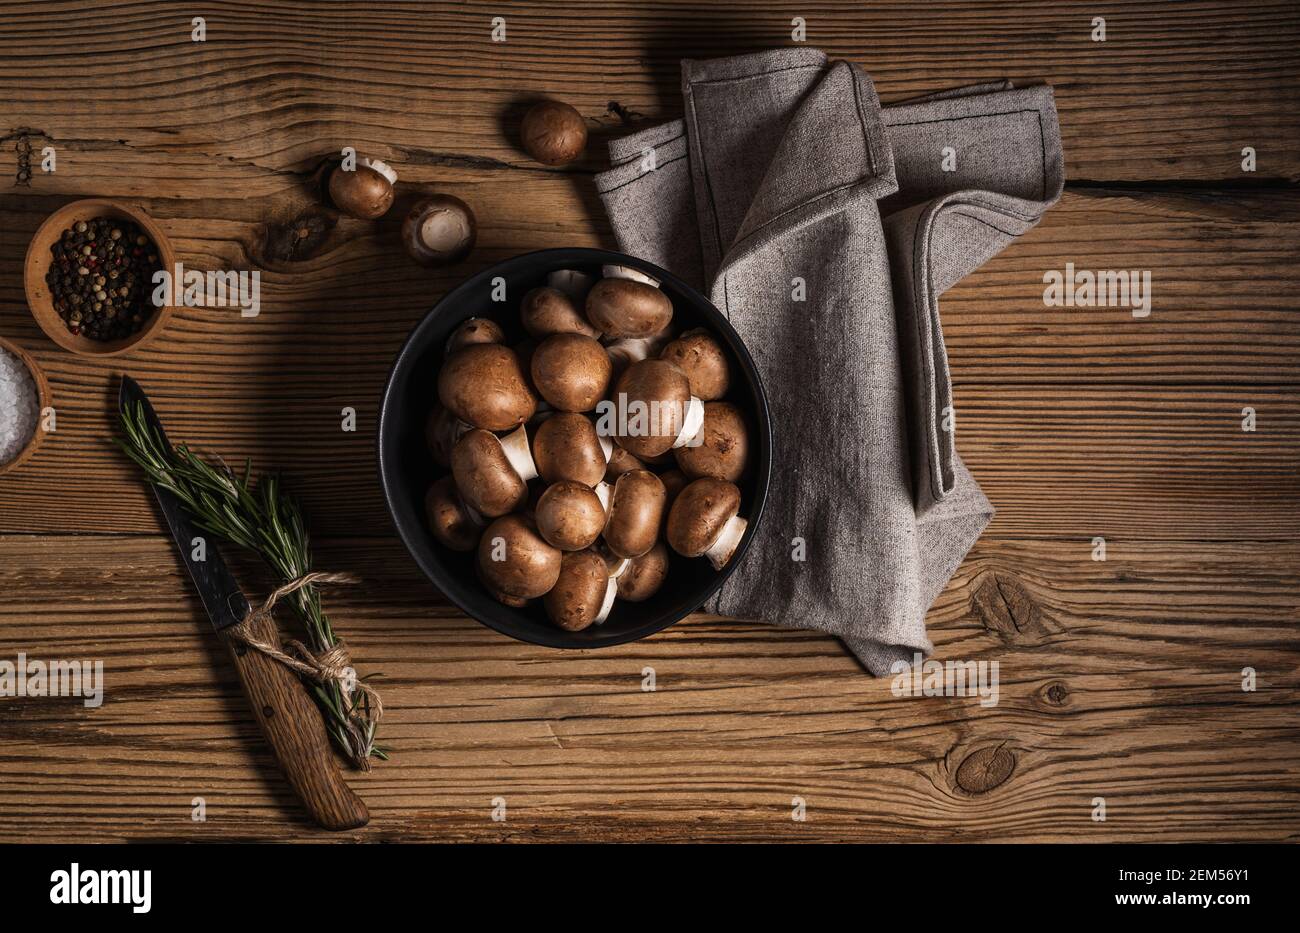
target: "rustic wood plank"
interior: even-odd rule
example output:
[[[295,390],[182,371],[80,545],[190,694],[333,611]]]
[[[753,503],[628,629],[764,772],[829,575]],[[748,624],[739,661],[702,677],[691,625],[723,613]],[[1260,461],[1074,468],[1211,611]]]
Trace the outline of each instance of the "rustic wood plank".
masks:
[[[412,4],[217,2],[205,7],[208,41],[191,42],[190,14],[158,1],[67,6],[6,3],[0,7],[0,86],[8,103],[0,134],[29,128],[63,149],[70,172],[36,182],[47,190],[66,191],[72,172],[102,195],[226,196],[232,182],[247,196],[265,197],[322,153],[349,142],[395,160],[436,166],[527,162],[511,141],[521,99],[545,93],[569,98],[597,128],[647,123],[680,115],[679,61],[792,45],[789,5],[761,0],[740,6],[669,0],[647,6],[589,0],[580,3]],[[1289,143],[1300,128],[1293,103],[1300,88],[1300,14],[1285,0],[1227,4],[1110,2],[1087,10],[1043,0],[1006,5],[951,2],[842,4],[812,0],[795,11],[807,21],[807,43],[866,66],[886,102],[967,83],[1000,79],[1050,82],[1057,90],[1069,177],[1100,180],[1241,179],[1241,148],[1259,150],[1258,177],[1300,179],[1300,156]],[[506,17],[507,42],[491,42],[492,17]],[[1106,42],[1092,41],[1093,16],[1107,17]]]
[[[350,780],[374,813],[371,827],[343,838],[380,839],[1241,839],[1300,839],[1297,646],[1294,635],[1295,542],[1111,543],[1105,562],[1092,561],[1088,542],[985,538],[930,614],[939,658],[1000,662],[1000,702],[983,709],[976,698],[893,696],[888,679],[871,680],[830,637],[698,616],[642,643],[592,652],[562,652],[515,643],[455,614],[413,570],[395,542],[349,539],[321,542],[322,563],[356,569],[364,584],[330,593],[329,605],[363,672],[380,672],[393,760]],[[0,657],[103,658],[106,702],[92,711],[73,698],[0,700],[0,840],[51,839],[315,838],[261,749],[227,659],[215,642],[168,541],[161,537],[6,537],[0,543]],[[1108,820],[1094,824],[1090,815],[1093,796],[1107,797]],[[206,797],[208,822],[189,821],[194,796]],[[793,796],[807,799],[808,821],[790,820]],[[1258,691],[1242,692],[1241,669],[1258,671]],[[506,798],[508,821],[492,822],[491,800]],[[657,691],[640,689],[646,666],[656,669]]]

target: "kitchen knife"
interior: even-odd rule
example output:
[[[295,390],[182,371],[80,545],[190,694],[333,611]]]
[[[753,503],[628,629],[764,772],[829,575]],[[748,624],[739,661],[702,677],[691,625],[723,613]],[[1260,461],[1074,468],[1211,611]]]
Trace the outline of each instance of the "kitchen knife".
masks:
[[[192,522],[177,496],[150,483],[179,552],[221,641],[226,645],[256,719],[285,776],[315,822],[326,829],[339,830],[361,827],[369,821],[368,809],[343,780],[320,713],[297,674],[279,662],[229,636],[228,630],[247,616],[250,606],[210,536]],[[128,376],[123,376],[119,396],[119,408],[124,412],[139,403],[147,423],[166,443],[164,429],[142,388]],[[257,618],[251,621],[251,634],[258,640],[279,647],[280,639],[273,619]],[[192,560],[198,538],[204,538],[203,560]]]

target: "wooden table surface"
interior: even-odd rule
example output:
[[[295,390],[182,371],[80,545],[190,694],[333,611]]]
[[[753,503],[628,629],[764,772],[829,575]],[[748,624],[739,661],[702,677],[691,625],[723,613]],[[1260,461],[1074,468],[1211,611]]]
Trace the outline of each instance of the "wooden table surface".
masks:
[[[77,698],[0,698],[0,840],[1293,840],[1300,838],[1300,312],[1300,11],[1292,2],[1068,3],[538,3],[445,4],[61,2],[0,3],[0,173],[16,179],[0,189],[0,334],[30,349],[50,379],[58,425],[31,462],[0,480],[0,658],[103,659],[106,700],[90,710]],[[1066,194],[1041,224],[943,298],[943,324],[956,390],[959,450],[999,512],[928,616],[939,657],[999,661],[1002,699],[990,709],[971,698],[897,698],[830,637],[698,615],[644,642],[595,652],[560,652],[512,642],[459,615],[420,574],[395,538],[378,489],[374,458],[377,399],[390,362],[411,326],[455,282],[503,258],[540,247],[614,244],[591,181],[608,137],[680,114],[677,61],[789,45],[793,14],[805,17],[808,43],[866,66],[884,101],[999,77],[1054,85],[1067,163]],[[109,444],[118,372],[142,381],[177,439],[290,475],[316,534],[319,567],[357,571],[365,582],[326,596],[363,672],[380,673],[392,760],[350,780],[374,813],[367,829],[332,837],[307,825],[267,755],[144,486]],[[24,301],[20,267],[29,237],[55,207],[87,195],[133,199],[159,220],[189,268],[261,270],[262,314],[186,308],[149,348],[120,360],[98,362],[61,352],[36,328]],[[439,189],[469,201],[480,219],[479,248],[458,268],[418,269],[398,246],[399,209],[377,224],[344,219],[294,254],[266,245],[303,213],[317,210],[311,173],[345,144],[389,161],[400,174],[403,197]],[[1078,269],[1148,269],[1153,274],[1153,312],[1138,320],[1125,308],[1045,309],[1042,274],[1072,261]],[[566,98],[589,119],[593,138],[584,161],[560,170],[534,164],[514,145],[521,104],[543,93]],[[55,146],[58,170],[42,174],[38,153]],[[506,18],[507,42],[490,42],[492,16]],[[36,155],[29,183],[17,177],[26,146]],[[357,409],[358,430],[340,431],[341,407]],[[192,15],[206,16],[206,42],[191,41]],[[206,799],[206,822],[191,820],[193,798]],[[1106,18],[1106,41],[1092,41],[1094,16]],[[1241,170],[1245,146],[1257,151],[1256,171]]]

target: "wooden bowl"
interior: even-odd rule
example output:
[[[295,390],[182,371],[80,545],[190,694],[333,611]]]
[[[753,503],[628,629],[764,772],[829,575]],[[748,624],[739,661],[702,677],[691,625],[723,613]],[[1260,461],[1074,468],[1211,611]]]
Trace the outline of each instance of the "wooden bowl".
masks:
[[[31,437],[15,458],[5,463],[0,463],[0,477],[16,469],[33,456],[45,433],[40,426],[41,413],[50,405],[50,395],[48,383],[42,371],[28,352],[15,343],[0,337],[0,346],[20,360],[29,370],[37,392],[37,425]]]
[[[170,273],[175,267],[175,253],[168,239],[158,225],[139,208],[104,199],[86,199],[70,203],[51,214],[36,232],[27,251],[24,269],[24,282],[27,301],[36,322],[49,338],[65,349],[80,355],[109,357],[124,354],[148,342],[162,329],[174,310],[172,306],[157,308],[139,331],[129,337],[108,341],[100,341],[81,335],[73,335],[55,309],[45,277],[53,260],[51,248],[67,228],[80,221],[108,217],[136,223],[154,243],[163,269]],[[146,287],[152,292],[153,283],[146,283]]]

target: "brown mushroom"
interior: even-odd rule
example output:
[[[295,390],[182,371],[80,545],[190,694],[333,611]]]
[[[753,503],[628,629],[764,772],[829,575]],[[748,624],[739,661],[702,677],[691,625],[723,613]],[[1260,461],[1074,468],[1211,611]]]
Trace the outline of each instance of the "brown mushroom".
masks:
[[[617,591],[617,582],[608,575],[605,560],[592,549],[564,553],[558,580],[544,597],[543,604],[551,621],[559,627],[568,631],[579,631],[604,621],[612,608]]]
[[[732,483],[707,477],[692,481],[678,495],[670,510],[667,528],[667,540],[674,550],[686,557],[707,556],[715,569],[722,569],[731,559],[744,533],[747,522],[737,514],[741,500],[740,490]]]
[[[595,426],[585,415],[569,412],[558,412],[537,426],[533,443],[533,454],[538,471],[543,481],[548,484],[570,479],[592,487],[602,481],[606,468],[607,458],[605,444],[607,440],[598,436]]]
[[[533,383],[543,398],[554,408],[562,411],[583,412],[592,410],[605,396],[612,375],[612,365],[603,347],[594,338],[572,333],[560,333],[549,336],[539,344],[531,359],[531,375]]]
[[[476,511],[487,517],[501,516],[518,508],[527,498],[527,481],[537,475],[528,444],[525,428],[521,427],[503,439],[483,429],[474,429],[466,433],[451,451],[451,467],[457,488],[465,502]]]
[[[495,344],[504,343],[505,333],[499,324],[488,318],[471,317],[462,322],[452,333],[448,339],[445,350],[448,355],[469,345],[490,343]]]
[[[471,430],[473,426],[458,419],[440,404],[435,403],[426,420],[425,429],[426,443],[432,457],[439,466],[449,467],[451,451],[455,444],[467,431]]]
[[[547,165],[564,165],[582,156],[587,140],[586,122],[574,107],[560,101],[546,100],[535,104],[526,114],[521,124],[521,135],[524,150],[537,161]]]
[[[474,550],[484,522],[481,517],[465,503],[457,490],[452,476],[445,476],[431,484],[425,496],[426,518],[431,531],[436,539],[451,550],[464,552]]]
[[[490,590],[518,599],[531,599],[551,591],[559,576],[563,553],[549,544],[538,534],[534,521],[526,516],[514,514],[498,518],[485,529],[478,546],[478,567],[484,583]]]
[[[594,338],[600,333],[588,322],[568,294],[554,287],[537,287],[524,294],[520,307],[521,322],[528,333],[539,340],[556,333],[575,333]]]
[[[596,491],[582,483],[565,480],[548,486],[536,503],[536,519],[539,532],[550,544],[564,551],[577,551],[590,547],[600,536],[606,521],[605,507]]]
[[[653,285],[626,278],[604,278],[595,284],[587,295],[585,308],[587,318],[595,328],[611,338],[647,338],[662,331],[670,325],[673,313],[672,304],[667,295]]]
[[[660,456],[674,447],[687,442],[696,432],[702,419],[702,404],[690,395],[689,385],[684,373],[672,363],[657,359],[646,359],[630,365],[617,380],[612,401],[606,411],[613,410],[615,424],[601,427],[613,434],[619,445],[642,460]]]
[[[419,263],[432,266],[458,262],[468,256],[476,243],[477,221],[472,209],[463,201],[451,195],[440,194],[419,200],[414,204],[403,221],[402,242],[408,254]]]
[[[747,466],[749,448],[748,433],[744,417],[735,405],[724,401],[713,401],[705,403],[701,430],[685,445],[675,448],[674,454],[681,471],[691,478],[710,477],[734,482],[738,480]]]
[[[492,597],[503,604],[512,608],[523,608],[527,606],[530,600],[526,598],[511,596],[494,589],[485,583],[485,588]]]
[[[494,343],[480,343],[467,346],[451,354],[444,363],[438,378],[438,392],[441,403],[460,419],[480,428],[492,431],[510,430],[527,421],[535,411],[536,401],[517,356],[510,348]]]
[[[730,382],[728,358],[717,340],[705,329],[694,329],[684,333],[664,347],[660,357],[679,366],[687,376],[692,395],[706,402],[719,399],[726,393]]]
[[[619,475],[633,470],[644,469],[644,464],[636,457],[619,446],[613,446],[605,474],[605,479],[610,482],[615,481]]]
[[[635,470],[622,474],[614,485],[603,535],[605,543],[611,552],[621,557],[636,558],[653,547],[659,533],[667,494],[657,475],[644,470]]]
[[[619,598],[629,602],[642,602],[654,595],[661,587],[667,575],[669,567],[669,554],[667,546],[661,541],[657,541],[653,547],[642,555],[631,560],[626,570],[617,577],[617,593]]]
[[[346,170],[341,164],[334,169],[330,177],[328,188],[330,197],[334,204],[341,212],[360,219],[371,220],[381,217],[388,211],[394,201],[394,188],[397,178],[396,173],[383,162],[362,157],[353,170]]]

